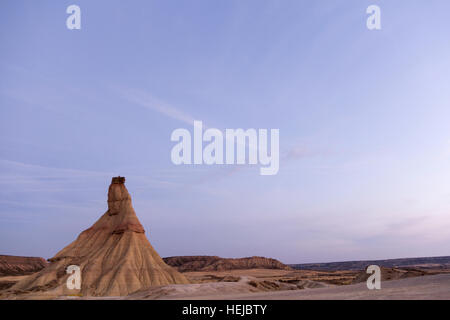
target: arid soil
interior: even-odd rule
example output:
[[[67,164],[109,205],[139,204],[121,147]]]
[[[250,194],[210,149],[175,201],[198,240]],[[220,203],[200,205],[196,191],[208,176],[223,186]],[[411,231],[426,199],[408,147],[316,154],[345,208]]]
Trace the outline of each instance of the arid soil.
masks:
[[[413,276],[404,277],[405,271],[391,271],[391,275],[396,274],[392,279],[397,280],[382,280],[381,290],[369,290],[365,282],[366,281],[349,285],[330,284],[338,279],[354,277],[353,271],[346,271],[341,274],[337,273],[328,274],[317,272],[289,272],[270,270],[254,269],[252,270],[237,270],[226,272],[207,273],[203,272],[193,272],[184,274],[192,281],[198,283],[187,285],[173,285],[149,289],[126,297],[126,299],[169,299],[234,300],[246,299],[255,300],[276,300],[280,299],[294,300],[363,299],[390,299],[450,299],[450,273],[435,275]],[[356,274],[357,278],[361,274]]]
[[[265,269],[249,269],[245,270],[212,271],[186,272],[183,274],[189,279],[191,283],[199,283],[216,282],[233,281],[233,279],[239,279],[242,277],[249,277],[264,281],[275,281],[287,284],[296,284],[297,282],[306,280],[331,285],[335,285],[350,284],[360,272],[352,271],[344,271],[328,272],[304,270],[287,270]]]
[[[19,281],[24,279],[29,276],[25,275],[22,275],[24,276],[4,276],[0,277],[0,297],[1,295],[1,291],[7,289],[11,287]]]
[[[342,286],[338,286],[308,290],[299,290],[263,292],[250,294],[227,294],[211,296],[193,295],[174,298],[181,299],[216,299],[245,300],[249,299],[254,300],[450,300],[450,274],[440,274],[396,280],[382,282],[380,290],[368,290],[365,283]]]
[[[386,281],[382,281],[381,290],[369,290],[365,282],[348,285],[335,285],[309,280],[300,280],[290,283],[270,279],[289,276],[286,274],[278,275],[269,270],[265,275],[264,270],[239,270],[242,272],[229,274],[221,273],[215,275],[219,278],[223,276],[239,278],[239,280],[234,279],[230,282],[217,281],[183,285],[172,285],[156,287],[135,293],[126,297],[88,297],[80,299],[125,299],[140,300],[144,299],[183,300],[292,300],[326,300],[335,299],[339,300],[354,299],[363,300],[428,299],[450,299],[450,274],[429,275]],[[240,276],[239,274],[252,274],[252,276]],[[198,278],[198,273],[195,278],[190,279]],[[59,297],[64,299],[68,297]]]
[[[299,270],[258,269],[186,272],[182,274],[189,280],[190,284],[172,284],[152,287],[138,291],[127,296],[107,296],[99,297],[79,295],[62,295],[37,292],[25,295],[9,296],[2,296],[0,291],[0,298],[7,299],[403,299],[426,299],[431,296],[440,299],[450,299],[450,270],[445,274],[438,275],[434,274],[441,271],[406,270],[395,268],[382,268],[382,289],[379,293],[368,292],[365,281],[368,275],[359,271],[321,271]],[[0,281],[15,281],[14,276],[1,279]]]

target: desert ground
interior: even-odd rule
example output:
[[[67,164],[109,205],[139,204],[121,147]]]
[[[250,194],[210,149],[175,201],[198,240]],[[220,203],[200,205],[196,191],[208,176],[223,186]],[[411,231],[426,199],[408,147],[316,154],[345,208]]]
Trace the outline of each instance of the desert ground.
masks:
[[[210,299],[239,300],[322,300],[425,300],[429,299],[438,300],[446,300],[450,299],[450,274],[435,275],[409,278],[382,282],[382,288],[379,290],[368,290],[366,284],[362,283],[340,286],[325,286],[321,288],[307,288],[303,290],[286,290],[265,292],[251,293],[206,295],[184,294],[179,294],[165,297],[175,299],[199,299],[203,300]]]
[[[260,300],[301,300],[356,299],[360,300],[375,299],[379,300],[412,299],[450,299],[450,273],[432,275],[414,276],[392,280],[382,281],[382,290],[368,290],[365,282],[351,284],[362,273],[353,271],[341,271],[329,272],[294,270],[295,271],[279,270],[253,269],[251,270],[235,270],[223,272],[188,272],[184,275],[192,282],[197,282],[196,284],[184,285],[171,285],[153,289],[131,295],[127,299],[195,299],[205,300],[209,299],[230,300],[251,299]]]
[[[436,299],[450,299],[450,272],[435,274],[431,272],[421,276],[411,274],[407,276],[405,271],[399,269],[389,270],[392,280],[382,281],[382,290],[368,290],[365,281],[356,283],[362,273],[358,271],[334,271],[288,270],[266,269],[248,269],[242,270],[184,272],[184,276],[192,283],[188,284],[173,284],[154,287],[125,296],[109,296],[97,297],[77,295],[55,295],[50,292],[37,292],[24,295],[10,296],[0,296],[4,299],[86,299],[91,300],[104,299],[123,300],[127,299],[136,300],[182,300],[186,299],[193,300],[297,300],[323,300],[336,299],[340,300],[355,299],[359,300]],[[18,281],[28,276],[10,276],[8,277],[0,277],[0,283]]]

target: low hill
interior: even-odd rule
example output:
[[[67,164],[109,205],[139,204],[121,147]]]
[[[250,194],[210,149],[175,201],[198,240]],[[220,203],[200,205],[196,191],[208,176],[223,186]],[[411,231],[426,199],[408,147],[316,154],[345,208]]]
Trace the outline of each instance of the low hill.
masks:
[[[34,273],[39,271],[48,265],[45,259],[38,257],[26,257],[18,256],[0,255],[0,276],[11,276],[26,275]]]
[[[163,258],[166,264],[176,268],[181,272],[202,271],[221,271],[241,269],[271,269],[290,270],[291,268],[275,259],[255,256],[254,257],[238,258],[223,258],[216,256],[174,256],[172,257]]]

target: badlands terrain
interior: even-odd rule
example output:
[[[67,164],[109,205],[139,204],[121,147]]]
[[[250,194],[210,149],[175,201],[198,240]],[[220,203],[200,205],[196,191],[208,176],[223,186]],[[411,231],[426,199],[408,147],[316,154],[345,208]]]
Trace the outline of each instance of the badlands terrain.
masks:
[[[113,177],[108,190],[107,209],[91,227],[81,232],[77,238],[48,260],[36,257],[0,256],[0,299],[431,299],[450,299],[450,257],[420,258],[371,261],[357,261],[330,263],[286,265],[277,260],[263,257],[225,258],[214,256],[181,256],[161,258],[149,241],[132,205],[131,197],[126,187],[124,177]],[[369,291],[366,286],[367,275],[364,268],[373,263],[381,267],[382,289]],[[67,285],[75,276],[66,272],[76,266],[81,276],[79,287]]]
[[[173,263],[183,261],[179,269],[190,269],[182,273],[189,283],[185,284],[172,284],[155,286],[123,296],[108,295],[104,296],[63,295],[46,293],[37,291],[20,295],[7,295],[3,289],[10,288],[17,282],[31,276],[29,275],[12,275],[0,277],[0,298],[7,299],[155,299],[260,299],[268,300],[275,299],[386,299],[450,299],[450,268],[430,264],[410,265],[406,267],[381,267],[382,273],[382,290],[368,290],[365,283],[368,276],[363,270],[297,270],[283,264],[277,260],[258,257],[252,257],[240,259],[226,259],[217,257],[199,256],[190,257],[164,258],[163,260]],[[37,258],[14,257],[14,261],[20,261],[23,266],[27,258],[32,265]],[[228,269],[212,267],[207,271],[209,265],[216,266],[218,260],[223,267],[232,265],[233,269]],[[253,261],[254,269],[244,269],[249,261]],[[278,268],[266,268],[268,262],[275,263]],[[242,265],[236,263],[240,261],[245,261]],[[3,260],[7,260],[8,256],[4,256]],[[11,262],[9,265],[16,270]]]

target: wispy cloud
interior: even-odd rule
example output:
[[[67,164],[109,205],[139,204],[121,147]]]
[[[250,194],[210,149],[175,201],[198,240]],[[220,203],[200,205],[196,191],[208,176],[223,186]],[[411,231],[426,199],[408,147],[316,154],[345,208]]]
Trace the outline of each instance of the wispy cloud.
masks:
[[[193,125],[195,119],[194,117],[167,103],[161,100],[146,92],[140,90],[134,89],[129,89],[119,88],[118,91],[121,97],[129,101],[130,102],[159,113],[168,117],[172,119],[180,121],[190,125]]]
[[[195,121],[202,121],[203,129],[207,129],[211,127],[202,120],[203,119],[193,117],[193,116],[182,111],[178,108],[173,106],[173,105],[159,99],[148,93],[141,90],[120,88],[115,88],[115,91],[119,92],[120,96],[130,102],[149,109],[159,113],[172,119],[180,121],[193,126]],[[254,144],[250,143],[246,146],[251,149],[257,150],[257,145],[252,145]],[[228,142],[229,138],[225,136],[225,138]],[[238,141],[235,143],[240,144],[240,142]],[[234,143],[234,141],[230,140],[230,142]]]

